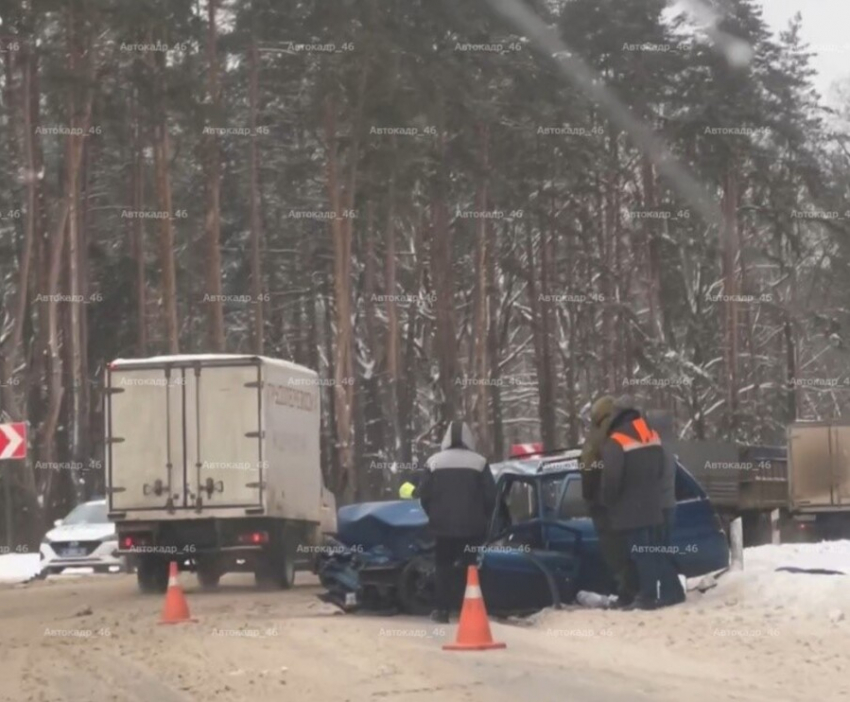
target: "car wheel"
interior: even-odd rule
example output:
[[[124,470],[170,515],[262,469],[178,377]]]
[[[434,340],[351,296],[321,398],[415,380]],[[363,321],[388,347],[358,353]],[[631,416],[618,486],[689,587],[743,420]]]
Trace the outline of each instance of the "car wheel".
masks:
[[[435,597],[435,567],[433,559],[427,557],[419,556],[412,560],[403,568],[398,580],[398,596],[403,612],[416,616],[427,616],[433,608]]]
[[[143,557],[139,559],[137,571],[137,581],[139,589],[142,593],[149,594],[159,594],[163,593],[167,590],[169,574],[169,565],[167,560],[156,557]]]

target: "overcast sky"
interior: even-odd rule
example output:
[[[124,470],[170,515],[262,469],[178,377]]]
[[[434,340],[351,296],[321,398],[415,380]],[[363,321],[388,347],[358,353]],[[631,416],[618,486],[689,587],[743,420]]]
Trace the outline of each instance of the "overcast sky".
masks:
[[[813,66],[819,73],[816,82],[818,89],[828,99],[832,82],[840,79],[850,77],[850,36],[847,31],[850,26],[850,0],[760,0],[764,10],[764,17],[775,32],[785,28],[789,19],[798,11],[803,15],[803,38],[818,55],[813,60]]]

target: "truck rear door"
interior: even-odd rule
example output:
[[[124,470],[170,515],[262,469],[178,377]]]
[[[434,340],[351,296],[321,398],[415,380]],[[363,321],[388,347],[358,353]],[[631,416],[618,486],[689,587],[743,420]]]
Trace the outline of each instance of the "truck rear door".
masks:
[[[839,505],[850,505],[850,426],[843,426],[837,425],[832,427],[832,448],[834,489],[835,503]]]
[[[186,369],[186,426],[187,506],[196,508],[213,507],[260,507],[262,503],[262,487],[263,471],[260,380],[261,366],[256,364],[238,365],[198,365]]]
[[[831,446],[833,438],[830,426],[817,424],[807,425],[793,424],[788,429],[789,475],[790,494],[792,506],[801,509],[816,507],[827,507],[833,505],[834,463]]]
[[[107,463],[110,511],[127,511],[157,509],[182,506],[184,501],[183,415],[183,393],[182,374],[162,367],[128,369],[114,368],[107,371],[106,415],[107,437]]]

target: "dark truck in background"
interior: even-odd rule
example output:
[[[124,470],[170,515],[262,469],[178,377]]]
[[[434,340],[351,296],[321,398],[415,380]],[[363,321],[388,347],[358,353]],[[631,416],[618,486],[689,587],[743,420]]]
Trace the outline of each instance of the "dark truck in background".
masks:
[[[801,422],[791,423],[787,429],[787,444],[783,446],[742,445],[715,441],[686,441],[665,439],[665,443],[704,488],[726,527],[738,516],[742,519],[745,546],[768,544],[777,539],[782,542],[808,542],[833,539],[850,538],[850,424],[836,421],[818,422]]]
[[[787,452],[785,447],[746,445],[714,441],[674,441],[665,442],[705,490],[724,524],[724,530],[729,534],[729,525],[736,518],[741,517],[745,546],[752,546],[771,542],[773,526],[770,520],[776,509],[784,517],[783,541],[798,541],[809,534],[798,534],[789,520],[788,510]]]

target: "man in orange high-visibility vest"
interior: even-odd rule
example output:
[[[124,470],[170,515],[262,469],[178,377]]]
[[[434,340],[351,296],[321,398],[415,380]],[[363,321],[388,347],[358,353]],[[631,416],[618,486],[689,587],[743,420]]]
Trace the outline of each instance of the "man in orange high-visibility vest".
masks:
[[[610,433],[610,423],[620,410],[614,397],[606,395],[599,398],[589,406],[586,419],[585,440],[580,461],[582,473],[582,493],[597,536],[599,553],[615,580],[617,599],[614,607],[621,609],[633,603],[638,591],[637,575],[621,532],[616,532],[612,529],[608,512],[602,501],[602,448]]]
[[[662,537],[663,527],[663,494],[666,458],[658,434],[648,426],[646,421],[638,410],[618,400],[618,410],[611,422],[607,439],[602,447],[602,501],[608,511],[611,526],[624,540],[637,571],[639,588],[638,596],[629,608],[652,609],[658,607],[662,579],[671,576],[672,565],[664,552]]]

